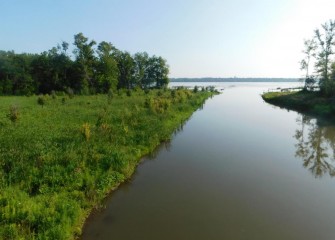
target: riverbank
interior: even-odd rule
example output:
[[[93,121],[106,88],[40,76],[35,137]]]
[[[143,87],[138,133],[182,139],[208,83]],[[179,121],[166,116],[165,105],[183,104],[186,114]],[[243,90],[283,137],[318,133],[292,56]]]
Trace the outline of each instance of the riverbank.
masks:
[[[1,97],[0,106],[0,228],[0,239],[73,239],[79,237],[85,219],[94,208],[98,207],[102,200],[109,192],[131,176],[141,157],[151,152],[162,142],[171,138],[171,134],[199,108],[213,93],[205,91],[193,92],[189,90],[176,90],[124,91],[111,95],[73,96],[15,97]]]
[[[334,99],[323,97],[317,92],[298,91],[300,92],[271,92],[265,93],[261,96],[265,101],[271,104],[288,109],[310,114],[315,116],[326,117],[335,117]]]

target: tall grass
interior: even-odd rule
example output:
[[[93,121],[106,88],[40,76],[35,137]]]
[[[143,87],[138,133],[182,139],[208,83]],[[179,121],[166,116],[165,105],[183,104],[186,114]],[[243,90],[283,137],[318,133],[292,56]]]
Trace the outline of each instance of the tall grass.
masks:
[[[131,176],[141,156],[152,152],[159,143],[170,139],[173,132],[213,93],[202,91],[193,92],[187,89],[161,91],[156,90],[144,91],[137,91],[115,94],[87,96],[56,97],[47,99],[47,104],[39,105],[38,96],[24,97],[0,97],[0,239],[73,239],[80,236],[82,224],[90,211],[99,204],[104,197],[119,184]],[[9,106],[20,106],[19,108]]]

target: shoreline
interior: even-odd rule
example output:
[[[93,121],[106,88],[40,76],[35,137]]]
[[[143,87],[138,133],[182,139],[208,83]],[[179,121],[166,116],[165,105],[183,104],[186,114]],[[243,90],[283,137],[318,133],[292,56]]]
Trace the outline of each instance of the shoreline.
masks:
[[[5,117],[9,107],[14,101],[20,114],[17,122],[13,123],[6,117],[0,118],[1,129],[0,134],[1,157],[5,160],[4,164],[12,164],[11,171],[5,174],[1,186],[0,203],[4,204],[0,210],[0,215],[4,215],[3,224],[0,228],[0,237],[12,239],[25,238],[80,239],[87,220],[94,211],[101,208],[105,199],[113,193],[120,185],[131,178],[144,157],[155,151],[160,144],[172,138],[173,134],[203,105],[205,101],[217,93],[206,91],[196,93],[189,90],[182,89],[178,90],[151,90],[149,94],[142,91],[132,91],[131,96],[124,95],[114,96],[111,103],[107,102],[107,95],[76,96],[72,99],[66,99],[46,97],[45,106],[39,106],[36,97],[4,97],[0,109]],[[7,153],[6,149],[13,149],[16,155],[2,155]],[[23,221],[19,219],[27,214]]]
[[[264,101],[268,103],[279,107],[284,108],[313,116],[317,118],[323,117],[331,118],[333,121],[335,118],[335,109],[334,105],[335,99],[322,97],[319,93],[320,92],[301,91],[296,92],[266,92],[261,95]]]

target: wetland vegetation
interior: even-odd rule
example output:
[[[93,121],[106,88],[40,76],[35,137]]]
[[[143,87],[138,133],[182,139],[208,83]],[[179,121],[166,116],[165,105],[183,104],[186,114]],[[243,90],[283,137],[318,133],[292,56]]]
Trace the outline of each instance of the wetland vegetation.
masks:
[[[83,223],[92,209],[98,207],[104,197],[112,190],[131,176],[141,157],[152,152],[163,141],[169,140],[173,132],[201,106],[207,98],[214,94],[213,89],[197,88],[190,90],[180,88],[172,90],[167,89],[169,68],[164,59],[144,53],[131,54],[117,49],[110,43],[101,42],[95,50],[95,41],[90,41],[80,32],[74,38],[74,56],[67,53],[69,45],[65,42],[51,50],[38,54],[17,54],[13,52],[0,52],[0,96],[0,125],[0,239],[72,239],[80,236]]]
[[[319,116],[335,118],[335,60],[333,59],[335,43],[335,20],[331,20],[323,24],[320,29],[316,29],[312,38],[304,41],[304,58],[301,62],[301,69],[305,71],[305,75],[303,79],[304,85],[303,89],[298,92],[268,92],[263,94],[262,96],[265,101],[278,106],[313,114]],[[314,64],[314,70],[312,74],[310,69],[313,62]]]

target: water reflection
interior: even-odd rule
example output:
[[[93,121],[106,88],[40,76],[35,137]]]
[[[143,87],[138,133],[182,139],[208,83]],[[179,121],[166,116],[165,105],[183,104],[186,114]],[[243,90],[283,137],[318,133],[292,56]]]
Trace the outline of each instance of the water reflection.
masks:
[[[297,122],[301,129],[297,129],[294,136],[297,140],[296,149],[296,157],[300,157],[303,161],[303,166],[309,170],[316,178],[320,178],[327,174],[332,177],[335,176],[335,130],[334,126],[324,123],[305,115],[300,115],[297,120]]]

